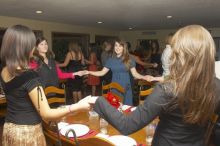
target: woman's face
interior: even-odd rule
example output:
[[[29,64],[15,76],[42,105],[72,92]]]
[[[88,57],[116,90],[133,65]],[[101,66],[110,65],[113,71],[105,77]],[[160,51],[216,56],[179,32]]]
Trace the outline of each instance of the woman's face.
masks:
[[[48,50],[48,45],[46,40],[42,41],[42,42],[38,44],[37,49],[38,50],[40,54],[46,54]]]
[[[124,49],[122,45],[120,45],[117,41],[115,44],[115,47],[114,47],[116,55],[119,57],[122,55]]]

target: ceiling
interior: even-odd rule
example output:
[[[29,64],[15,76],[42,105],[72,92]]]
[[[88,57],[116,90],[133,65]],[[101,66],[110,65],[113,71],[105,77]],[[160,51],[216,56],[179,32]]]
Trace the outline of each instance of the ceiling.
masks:
[[[128,30],[129,26],[133,28],[133,30],[154,29],[166,29],[175,28],[189,24],[200,24],[206,27],[220,27],[220,0],[0,0],[0,15],[5,16],[9,16],[33,19],[63,23],[77,25],[97,27],[119,30]],[[35,11],[37,10],[41,10],[44,12],[41,14],[36,14]],[[169,19],[165,17],[172,14],[173,18]],[[97,24],[97,21],[102,21],[102,24]]]

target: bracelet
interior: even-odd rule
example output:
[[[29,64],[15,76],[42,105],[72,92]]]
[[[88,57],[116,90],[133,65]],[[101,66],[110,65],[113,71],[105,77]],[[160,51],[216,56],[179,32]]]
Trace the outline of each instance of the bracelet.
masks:
[[[71,105],[69,105],[69,113],[73,112],[71,110]]]

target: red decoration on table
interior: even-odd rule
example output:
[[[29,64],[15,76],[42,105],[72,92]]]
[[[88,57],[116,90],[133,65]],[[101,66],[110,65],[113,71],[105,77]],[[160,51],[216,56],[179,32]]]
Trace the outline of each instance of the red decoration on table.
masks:
[[[119,108],[120,104],[120,102],[118,98],[117,96],[116,98],[115,94],[114,96],[112,92],[108,92],[106,98],[109,103],[116,108]]]

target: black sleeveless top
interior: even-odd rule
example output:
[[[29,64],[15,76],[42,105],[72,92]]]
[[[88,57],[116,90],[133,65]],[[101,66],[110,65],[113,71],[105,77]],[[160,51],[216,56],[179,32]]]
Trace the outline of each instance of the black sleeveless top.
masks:
[[[1,76],[0,78],[4,92],[6,97],[7,105],[7,112],[6,116],[5,121],[8,122],[21,125],[33,125],[37,124],[41,122],[41,120],[40,116],[34,106],[28,94],[28,93],[36,87],[40,85],[39,77],[36,72],[27,70],[14,78],[8,82],[4,82]]]

